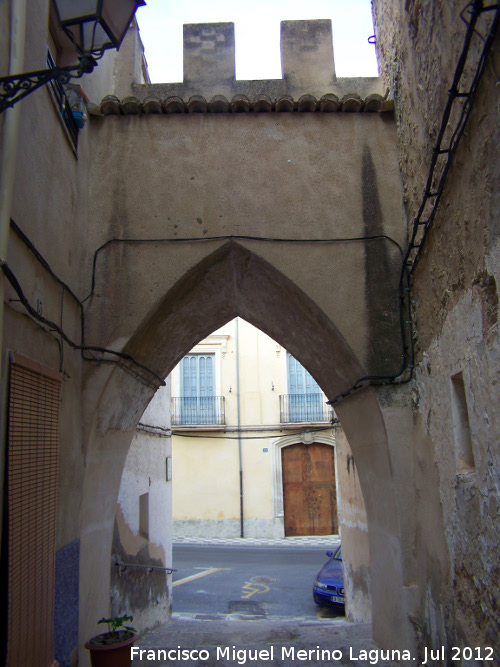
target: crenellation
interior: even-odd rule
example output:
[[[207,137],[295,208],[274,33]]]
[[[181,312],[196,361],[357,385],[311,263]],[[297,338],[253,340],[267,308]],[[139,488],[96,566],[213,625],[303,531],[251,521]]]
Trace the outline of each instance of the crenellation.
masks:
[[[353,96],[363,100],[373,95],[383,96],[383,82],[379,77],[342,78],[336,76],[335,69],[331,19],[320,19],[316,20],[281,21],[281,57],[283,77],[279,79],[236,80],[234,23],[208,23],[184,25],[184,62],[183,81],[178,83],[148,84],[132,84],[132,93],[140,101],[153,98],[163,101],[173,97],[182,99],[185,109],[193,96],[200,96],[208,101],[218,96],[222,96],[231,102],[237,96],[243,96],[251,102],[246,110],[267,111],[285,108],[289,110],[333,110],[332,105],[319,105],[298,103],[305,96],[313,96],[318,102],[329,95],[338,100]],[[256,104],[253,108],[252,103],[262,97],[267,98],[270,102]],[[292,108],[280,101],[288,97],[293,100]],[[392,104],[384,104],[382,111],[392,110]],[[214,107],[219,113],[224,106],[220,104]],[[231,112],[233,103],[226,107]],[[341,104],[334,110],[343,110]],[[357,110],[365,109],[362,103]]]

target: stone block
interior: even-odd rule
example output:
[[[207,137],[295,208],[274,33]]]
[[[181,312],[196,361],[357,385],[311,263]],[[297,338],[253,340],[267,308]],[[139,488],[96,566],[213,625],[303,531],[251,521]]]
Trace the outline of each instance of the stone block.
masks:
[[[302,87],[310,86],[311,82],[327,87],[333,84],[336,77],[335,72],[333,50],[332,28],[330,19],[321,19],[317,20],[289,21],[281,21],[281,50],[282,76],[291,85]]]
[[[235,80],[235,50],[234,23],[201,23],[199,24],[184,24],[184,83],[209,82],[221,83]]]

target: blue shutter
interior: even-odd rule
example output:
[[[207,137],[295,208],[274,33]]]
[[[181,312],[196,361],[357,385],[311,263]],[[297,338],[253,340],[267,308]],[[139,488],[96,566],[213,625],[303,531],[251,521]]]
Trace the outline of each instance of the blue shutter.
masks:
[[[183,358],[181,366],[181,421],[185,424],[200,424],[213,423],[215,418],[215,397],[214,354],[205,355],[193,354]]]
[[[320,387],[311,375],[293,356],[288,353],[288,380],[289,402],[289,417],[291,422],[310,421],[322,421],[322,393]]]

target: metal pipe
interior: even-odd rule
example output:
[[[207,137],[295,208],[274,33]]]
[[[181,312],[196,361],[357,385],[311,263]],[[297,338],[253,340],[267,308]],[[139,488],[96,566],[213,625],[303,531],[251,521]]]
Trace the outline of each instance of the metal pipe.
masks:
[[[240,537],[244,538],[244,507],[243,484],[242,450],[241,423],[240,389],[239,356],[239,318],[236,316],[235,323],[236,360],[236,383],[237,405],[238,444],[239,470],[240,507]]]
[[[143,564],[133,563],[126,563],[116,562],[113,564],[123,570],[128,567],[137,568],[144,568],[148,570],[148,571],[157,570],[165,571],[170,574],[173,572],[177,572],[177,570],[172,568],[157,566]]]

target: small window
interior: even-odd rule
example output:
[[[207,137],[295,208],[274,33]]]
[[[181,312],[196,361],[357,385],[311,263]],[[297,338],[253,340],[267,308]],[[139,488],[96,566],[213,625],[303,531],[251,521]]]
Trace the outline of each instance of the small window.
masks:
[[[148,492],[139,496],[139,534],[146,539],[149,540],[149,494]]]
[[[455,454],[457,470],[457,474],[466,474],[475,470],[475,465],[468,410],[463,373],[461,372],[451,377],[452,416],[455,446]]]

